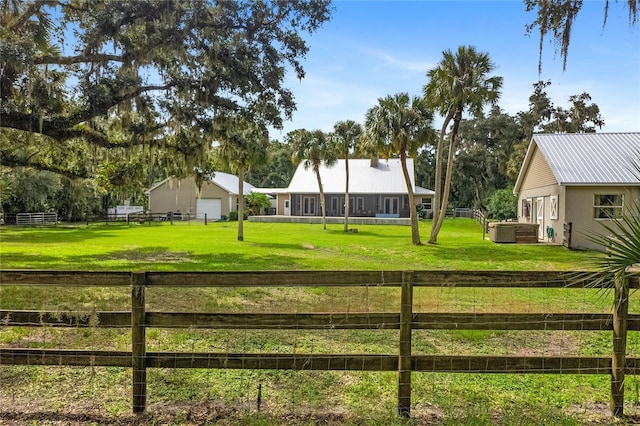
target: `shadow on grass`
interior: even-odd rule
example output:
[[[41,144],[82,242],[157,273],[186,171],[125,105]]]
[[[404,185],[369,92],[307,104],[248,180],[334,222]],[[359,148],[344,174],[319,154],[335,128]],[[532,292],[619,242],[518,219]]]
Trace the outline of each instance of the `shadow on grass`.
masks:
[[[411,227],[397,225],[398,233],[391,234],[387,233],[381,233],[375,232],[369,229],[364,229],[353,226],[350,227],[351,232],[345,232],[342,230],[328,230],[327,233],[334,236],[341,236],[357,238],[373,237],[377,239],[383,239],[406,240],[411,238]],[[387,225],[387,230],[392,225]],[[357,228],[357,232],[353,231]],[[367,226],[371,227],[372,225]]]
[[[132,269],[152,271],[163,270],[175,271],[242,270],[303,269],[303,265],[297,256],[273,254],[249,254],[227,253],[196,254],[186,251],[172,251],[165,247],[146,247],[141,249],[129,250],[119,250],[97,255],[67,255],[63,257],[45,256],[37,254],[2,255],[2,261],[7,264],[21,265],[17,269],[94,270],[128,270]],[[291,245],[297,250],[304,250],[300,245]]]
[[[76,243],[97,238],[104,238],[117,237],[116,232],[121,232],[122,226],[118,226],[111,229],[105,227],[101,228],[96,228],[84,227],[80,230],[76,228],[61,227],[49,228],[24,228],[6,227],[0,228],[0,241],[7,243],[36,244],[50,243],[54,241],[58,243]]]

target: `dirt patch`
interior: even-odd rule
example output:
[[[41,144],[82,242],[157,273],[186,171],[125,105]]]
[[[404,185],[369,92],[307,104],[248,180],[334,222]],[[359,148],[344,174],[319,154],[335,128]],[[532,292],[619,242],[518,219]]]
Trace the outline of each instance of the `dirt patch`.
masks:
[[[302,424],[341,425],[349,421],[344,414],[325,411],[312,411],[303,408],[294,412],[266,410],[259,411],[254,407],[237,404],[224,404],[212,402],[157,404],[150,405],[143,414],[136,415],[132,413],[113,415],[106,412],[99,404],[75,404],[59,410],[52,410],[33,402],[9,401],[0,397],[0,405],[5,408],[0,411],[0,425],[15,426],[29,424],[41,424],[55,426],[116,425],[163,425],[167,424],[178,425],[241,425],[246,423],[248,419],[259,420],[261,424]]]
[[[131,413],[113,414],[108,412],[100,401],[89,401],[68,405],[61,409],[51,409],[36,401],[16,400],[0,396],[0,426],[22,426],[28,424],[55,426],[122,425],[127,426],[158,425],[243,425],[248,422],[257,424],[290,425],[308,424],[334,426],[347,424],[356,425],[365,425],[378,422],[364,415],[360,416],[346,414],[336,407],[331,410],[297,406],[289,409],[273,409],[268,406],[259,411],[254,406],[215,402],[161,403],[149,405],[145,413],[137,415]],[[580,424],[589,425],[640,425],[640,413],[638,405],[626,407],[626,417],[622,419],[613,419],[610,414],[608,404],[602,403],[567,408],[564,412]],[[437,425],[448,424],[445,414],[438,408],[429,404],[420,404],[411,410],[412,425]],[[501,416],[499,412],[492,416],[494,424],[500,424]]]
[[[125,260],[134,262],[163,263],[181,263],[190,261],[192,256],[189,252],[148,252],[137,250],[124,250],[126,251],[121,251],[100,257],[100,260]]]

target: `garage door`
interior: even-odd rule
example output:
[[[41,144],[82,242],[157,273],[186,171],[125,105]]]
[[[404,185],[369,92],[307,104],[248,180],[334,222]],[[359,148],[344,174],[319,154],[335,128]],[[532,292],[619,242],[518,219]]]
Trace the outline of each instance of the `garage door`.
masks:
[[[204,219],[206,214],[208,220],[219,220],[221,216],[221,199],[198,199],[196,209],[196,219]]]

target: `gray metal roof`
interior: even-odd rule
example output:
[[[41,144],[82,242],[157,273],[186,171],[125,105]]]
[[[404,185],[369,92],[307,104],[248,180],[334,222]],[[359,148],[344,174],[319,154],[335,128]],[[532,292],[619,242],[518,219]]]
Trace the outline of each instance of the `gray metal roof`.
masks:
[[[232,195],[238,195],[239,189],[239,180],[237,176],[221,172],[215,172],[214,176],[210,181],[215,184]],[[243,191],[246,196],[257,189],[253,185],[245,181]],[[174,177],[165,178],[165,179],[148,189],[146,192],[148,194],[152,191],[161,186],[168,181]]]
[[[414,194],[417,195],[434,195],[435,193],[435,191],[418,186],[415,186],[414,190]]]
[[[239,192],[239,180],[237,176],[221,172],[215,172],[214,176],[211,181],[228,192],[233,195],[237,195]],[[249,183],[245,181],[244,183],[243,192],[246,195],[254,191],[255,187]]]
[[[639,173],[636,167],[640,166],[640,133],[582,133],[578,134],[534,134],[514,189],[517,193],[521,184],[536,146],[540,150],[560,185],[640,185]]]
[[[399,159],[379,160],[376,167],[372,167],[370,159],[349,159],[349,192],[356,194],[382,193],[397,194],[406,194],[407,190]],[[323,164],[320,168],[320,175],[325,193],[344,193],[346,177],[344,159],[340,159],[333,166],[327,167]],[[305,169],[302,162],[298,167],[288,187],[288,193],[318,193],[318,182],[312,168]],[[414,164],[412,159],[407,159],[407,166],[414,190],[415,189]]]

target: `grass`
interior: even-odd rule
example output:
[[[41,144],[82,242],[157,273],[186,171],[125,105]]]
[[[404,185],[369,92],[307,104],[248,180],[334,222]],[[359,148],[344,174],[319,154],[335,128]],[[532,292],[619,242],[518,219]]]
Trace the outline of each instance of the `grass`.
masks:
[[[320,225],[245,222],[245,242],[237,242],[237,225],[233,222],[216,222],[205,226],[199,222],[187,223],[140,225],[93,225],[86,227],[65,227],[32,229],[0,228],[0,260],[2,268],[97,270],[156,270],[179,271],[212,270],[285,270],[362,269],[551,270],[590,269],[593,261],[587,253],[569,251],[561,247],[540,244],[524,245],[495,244],[487,238],[483,241],[481,226],[472,219],[450,219],[445,221],[438,245],[412,246],[409,226],[394,226],[358,225],[358,233],[344,233],[341,225],[329,225],[325,232]],[[421,236],[427,238],[430,222],[421,222]]]
[[[180,271],[237,270],[401,269],[590,270],[599,253],[574,252],[552,245],[499,245],[483,239],[480,225],[468,219],[446,220],[437,245],[410,246],[410,228],[402,226],[358,226],[358,233],[344,233],[340,225],[329,225],[325,232],[320,225],[245,223],[245,242],[237,242],[235,223],[192,223],[66,227],[33,229],[0,228],[0,265],[3,269],[156,270]],[[184,424],[413,424],[395,416],[398,373],[241,370],[149,370],[149,413],[146,418],[130,418],[130,369],[4,366],[0,370],[0,404],[29,412],[34,405],[44,414],[27,417],[25,423],[47,420],[46,412],[85,410],[96,414],[87,423]],[[494,375],[415,373],[412,378],[414,423],[447,425],[608,424],[609,377],[603,376]],[[399,290],[395,288],[284,288],[180,289],[150,288],[147,293],[148,310],[222,312],[314,312],[367,311],[398,312]],[[392,330],[342,331],[167,330],[149,329],[146,336],[150,351],[228,351],[298,353],[397,353],[397,332]],[[417,354],[550,354],[607,356],[610,352],[610,332],[541,332],[444,330],[414,330],[413,351]],[[417,288],[414,293],[417,312],[561,312],[609,312],[611,297],[599,297],[595,290],[547,289],[499,289]],[[129,289],[64,289],[0,286],[0,309],[26,309],[86,312],[129,309]],[[7,327],[0,326],[0,345],[7,347],[37,347],[129,350],[130,333],[122,330]],[[638,378],[627,376],[628,411],[638,403]],[[640,354],[640,339],[631,332],[629,354]],[[427,236],[429,222],[422,222],[421,234]],[[633,297],[630,310],[637,312],[640,306]],[[257,395],[260,386],[262,406],[258,412]]]

